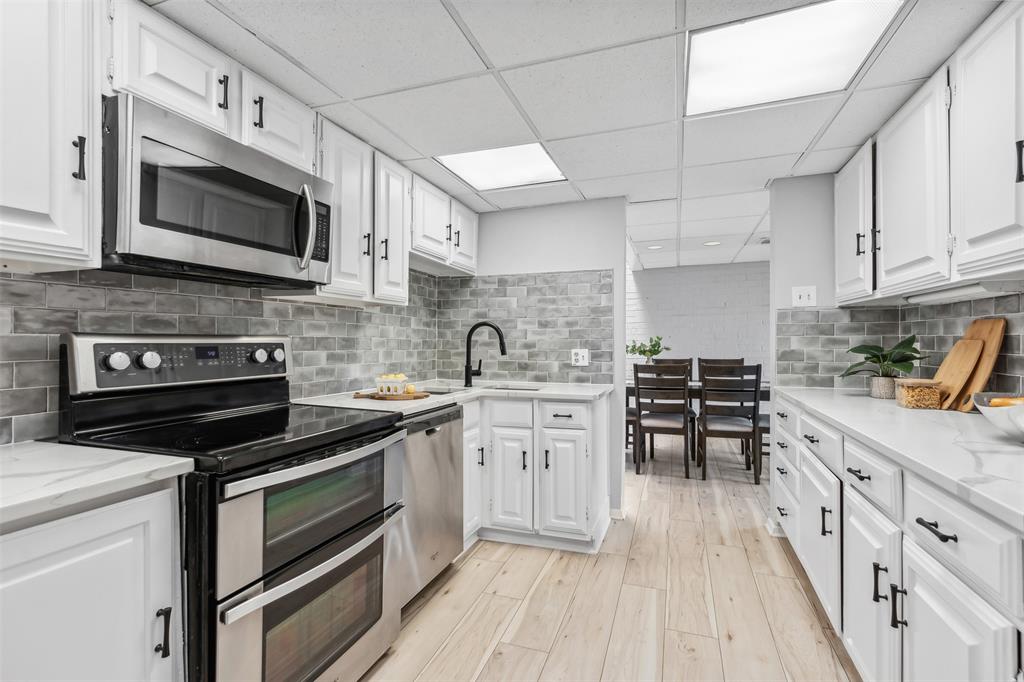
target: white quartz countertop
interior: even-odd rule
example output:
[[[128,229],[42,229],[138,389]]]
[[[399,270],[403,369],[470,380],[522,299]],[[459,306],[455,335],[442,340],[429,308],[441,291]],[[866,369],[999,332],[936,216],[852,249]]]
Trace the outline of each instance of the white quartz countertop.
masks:
[[[0,525],[18,521],[37,514],[84,502],[190,472],[194,468],[191,458],[167,456],[104,448],[73,445],[41,441],[30,441],[0,446]]]
[[[495,382],[482,382],[471,388],[445,394],[435,394],[423,399],[397,401],[352,398],[353,393],[342,393],[299,399],[292,402],[300,404],[361,409],[401,413],[406,416],[449,405],[466,403],[485,397],[513,399],[532,399],[578,401],[593,401],[611,392],[615,386],[611,384],[588,384],[525,382],[496,382],[500,388],[495,387]],[[458,385],[432,381],[416,387],[428,393],[432,388],[464,389]]]
[[[893,400],[872,399],[863,391],[786,387],[776,389],[779,397],[793,401],[810,414],[822,419],[893,460],[908,471],[930,482],[1024,533],[1024,444],[1001,433],[979,413],[900,408]]]

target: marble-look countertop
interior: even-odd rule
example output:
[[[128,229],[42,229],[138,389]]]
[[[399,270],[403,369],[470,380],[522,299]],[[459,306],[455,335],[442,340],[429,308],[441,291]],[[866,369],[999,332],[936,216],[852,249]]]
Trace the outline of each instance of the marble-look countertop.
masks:
[[[1005,435],[979,413],[901,408],[892,400],[872,399],[864,391],[787,387],[776,389],[778,396],[795,402],[805,411],[829,423],[891,459],[908,471],[955,495],[966,502],[986,512],[1024,534],[1024,444]]]
[[[297,399],[292,402],[300,404],[361,409],[401,413],[406,416],[454,404],[462,404],[486,397],[494,398],[593,401],[611,392],[615,386],[611,384],[588,384],[525,382],[480,382],[471,388],[447,394],[436,394],[423,399],[395,401],[352,398],[352,392]],[[418,390],[429,392],[432,387],[463,389],[459,384],[431,381],[416,385]],[[494,388],[498,384],[503,388]]]
[[[193,468],[192,458],[142,453],[122,450],[39,441],[29,441],[0,446],[0,526],[72,505],[80,505],[91,500],[190,472]]]

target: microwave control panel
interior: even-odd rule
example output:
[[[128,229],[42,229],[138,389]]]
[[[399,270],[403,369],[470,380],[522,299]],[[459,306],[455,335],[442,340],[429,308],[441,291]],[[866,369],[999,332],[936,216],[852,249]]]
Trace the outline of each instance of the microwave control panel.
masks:
[[[330,220],[329,209],[319,204],[317,205],[316,228],[312,255],[312,259],[321,262],[329,262]]]

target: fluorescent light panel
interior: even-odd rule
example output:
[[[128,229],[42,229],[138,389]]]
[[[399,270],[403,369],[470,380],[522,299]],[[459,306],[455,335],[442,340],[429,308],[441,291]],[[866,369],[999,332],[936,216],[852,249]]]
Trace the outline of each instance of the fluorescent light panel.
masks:
[[[845,88],[902,4],[902,0],[831,0],[742,22],[691,33],[686,113],[690,115],[735,108],[835,91]]]
[[[440,156],[435,159],[477,190],[481,191],[523,186],[564,180],[565,177],[539,143],[532,143],[522,145]]]

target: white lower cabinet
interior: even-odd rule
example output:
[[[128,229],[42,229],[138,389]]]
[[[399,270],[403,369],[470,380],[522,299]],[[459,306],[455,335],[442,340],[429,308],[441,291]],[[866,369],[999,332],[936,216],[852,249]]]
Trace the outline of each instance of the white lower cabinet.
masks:
[[[484,456],[485,450],[481,443],[479,427],[465,430],[463,437],[463,499],[464,539],[468,538],[478,531],[481,525],[481,503],[482,471],[485,464]]]
[[[178,584],[180,571],[177,561],[177,499],[173,490],[167,489],[0,537],[0,638],[4,649],[0,661],[0,680],[182,680],[182,631]]]
[[[540,531],[551,531],[586,534],[588,525],[588,500],[589,496],[587,450],[587,432],[579,430],[544,428],[541,432],[543,465],[539,472],[540,516],[538,527]]]
[[[806,572],[831,622],[837,631],[841,629],[840,555],[842,532],[840,505],[841,481],[814,456],[801,449],[800,483],[799,556]]]
[[[519,530],[533,530],[533,430],[527,428],[495,426],[491,429],[492,445],[492,461],[489,466],[490,482],[490,503],[489,526]]]

